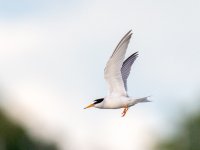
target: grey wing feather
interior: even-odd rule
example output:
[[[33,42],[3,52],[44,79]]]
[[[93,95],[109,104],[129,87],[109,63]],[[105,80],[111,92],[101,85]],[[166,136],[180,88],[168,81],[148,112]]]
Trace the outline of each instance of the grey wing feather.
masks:
[[[131,32],[133,31],[131,29],[130,31],[126,33],[122,39],[120,41],[116,47],[110,58],[112,58],[120,49],[120,47],[122,47],[126,40],[130,40],[132,34]],[[129,36],[130,38],[128,38]],[[128,42],[129,44],[129,41]]]
[[[112,55],[107,63],[106,67],[104,70],[104,76],[107,82],[108,82],[110,94],[113,94],[126,95],[126,91],[124,85],[124,83],[122,77],[121,70],[123,63],[123,62],[128,45],[132,34],[130,30],[122,39],[117,46],[114,51]]]
[[[134,53],[126,59],[123,63],[121,70],[122,77],[126,91],[127,91],[127,79],[130,73],[131,67],[134,62],[138,56],[138,52],[136,52]]]

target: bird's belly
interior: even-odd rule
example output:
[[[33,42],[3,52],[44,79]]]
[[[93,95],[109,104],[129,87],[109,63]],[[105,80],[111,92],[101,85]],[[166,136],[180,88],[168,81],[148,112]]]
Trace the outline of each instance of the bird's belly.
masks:
[[[124,100],[119,98],[120,99],[110,100],[105,101],[104,106],[103,108],[106,109],[117,109],[122,108],[128,105],[129,104],[128,100]]]

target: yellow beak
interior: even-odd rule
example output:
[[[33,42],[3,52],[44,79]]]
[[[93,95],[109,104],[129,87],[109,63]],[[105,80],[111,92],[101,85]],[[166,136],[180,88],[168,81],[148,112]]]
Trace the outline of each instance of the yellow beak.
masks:
[[[94,107],[94,104],[91,104],[86,107],[83,109],[91,108],[89,107]]]

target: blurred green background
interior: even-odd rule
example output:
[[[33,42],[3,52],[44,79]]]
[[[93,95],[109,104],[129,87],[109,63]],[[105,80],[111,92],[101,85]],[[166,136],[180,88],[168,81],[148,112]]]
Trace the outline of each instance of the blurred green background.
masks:
[[[158,139],[156,145],[155,149],[158,150],[199,150],[200,148],[200,112],[199,110],[197,111],[189,114],[185,114],[183,110],[182,115],[179,116],[182,118],[179,118],[180,122],[176,124],[175,128],[171,134],[167,137],[160,139]],[[173,121],[172,122],[173,124]],[[167,126],[166,127],[167,129]]]
[[[44,141],[39,141],[39,139],[36,139],[38,140],[32,138],[27,134],[26,130],[12,121],[0,110],[0,150],[57,150],[56,146],[54,144],[46,143],[42,142]]]
[[[200,87],[200,73],[199,69],[200,63],[200,46],[199,42],[200,36],[200,0],[169,0],[165,1],[157,0],[84,0],[31,0],[0,0],[0,94],[7,98],[0,98],[1,117],[0,126],[0,150],[32,150],[52,149],[67,150],[184,150],[195,150],[199,148],[199,101],[197,97]],[[120,118],[122,110],[105,110],[93,109],[83,110],[85,106],[95,99],[106,96],[107,88],[103,75],[106,63],[119,41],[131,28],[133,33],[127,52],[126,58],[135,52],[139,50],[139,57],[134,63],[128,81],[128,94],[135,98],[151,95],[152,103],[136,105],[130,109],[124,118]]]

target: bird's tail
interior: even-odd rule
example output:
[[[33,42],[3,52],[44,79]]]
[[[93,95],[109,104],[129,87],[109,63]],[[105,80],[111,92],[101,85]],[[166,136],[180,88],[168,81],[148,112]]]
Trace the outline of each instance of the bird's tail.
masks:
[[[136,99],[136,103],[151,102],[148,98],[151,96],[146,96],[148,97],[144,97],[142,98]]]

